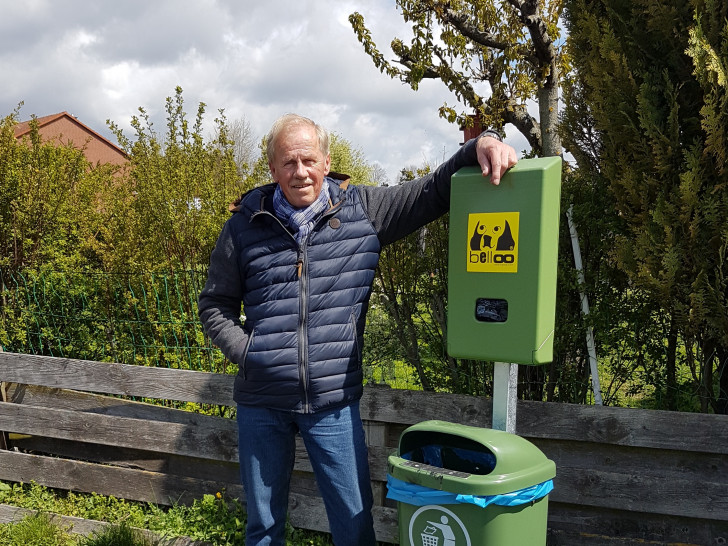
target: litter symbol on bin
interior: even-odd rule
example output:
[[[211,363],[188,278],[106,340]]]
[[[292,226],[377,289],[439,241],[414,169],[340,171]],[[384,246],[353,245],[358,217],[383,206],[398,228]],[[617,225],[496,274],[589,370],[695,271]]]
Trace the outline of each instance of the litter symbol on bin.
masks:
[[[456,546],[455,537],[451,527],[448,524],[449,521],[447,516],[443,515],[440,519],[441,523],[430,521],[422,534],[422,546],[439,546],[439,536],[434,535],[439,530],[442,535],[444,540],[442,546]]]
[[[435,535],[437,528],[432,526],[427,526],[421,535],[422,541],[422,546],[439,546],[439,537]]]
[[[421,507],[413,513],[409,523],[409,543],[413,546],[448,546],[471,546],[471,540],[463,522],[451,511],[441,506],[435,505],[430,505]],[[414,537],[418,537],[422,541],[415,541]]]

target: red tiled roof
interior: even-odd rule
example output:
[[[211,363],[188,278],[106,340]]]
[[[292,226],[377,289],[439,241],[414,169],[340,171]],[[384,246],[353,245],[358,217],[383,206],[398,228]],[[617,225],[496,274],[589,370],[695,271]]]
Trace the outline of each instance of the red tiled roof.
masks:
[[[65,111],[60,113],[46,116],[40,118],[36,118],[37,123],[39,128],[60,118],[64,116],[68,116],[71,118],[73,117]],[[30,132],[30,126],[31,120],[23,122],[19,122],[15,127],[15,137],[19,138]]]
[[[64,117],[95,137],[109,146],[117,150],[119,154],[127,158],[129,158],[125,151],[109,140],[89,127],[67,112],[65,111],[58,113],[45,116],[36,119],[39,129],[56,121]],[[18,139],[29,133],[31,120],[20,122],[15,126],[14,134],[16,139]]]

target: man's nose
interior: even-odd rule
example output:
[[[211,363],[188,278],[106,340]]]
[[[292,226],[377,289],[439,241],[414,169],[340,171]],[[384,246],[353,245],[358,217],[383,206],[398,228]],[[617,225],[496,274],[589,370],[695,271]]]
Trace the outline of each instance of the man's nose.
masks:
[[[306,178],[308,177],[308,173],[303,162],[299,160],[296,165],[296,173],[295,173],[297,178]]]

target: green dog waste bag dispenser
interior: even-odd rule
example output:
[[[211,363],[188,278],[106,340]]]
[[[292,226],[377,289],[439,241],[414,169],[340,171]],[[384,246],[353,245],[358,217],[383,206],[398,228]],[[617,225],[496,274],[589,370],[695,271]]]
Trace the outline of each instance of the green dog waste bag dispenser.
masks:
[[[492,186],[477,167],[461,169],[452,177],[450,219],[448,298],[448,353],[454,357],[533,365],[543,364],[552,361],[553,349],[560,199],[561,158],[556,157],[521,160],[502,178],[499,186]]]

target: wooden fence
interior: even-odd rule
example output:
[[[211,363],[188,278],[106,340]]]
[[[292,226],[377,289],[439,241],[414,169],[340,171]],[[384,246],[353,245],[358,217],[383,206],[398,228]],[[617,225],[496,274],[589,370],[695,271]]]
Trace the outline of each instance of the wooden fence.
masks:
[[[130,400],[124,397],[229,405],[232,397],[232,376],[5,353],[0,353],[0,430],[14,434],[7,449],[0,449],[0,480],[34,482],[54,488],[111,495],[122,498],[159,503],[185,502],[220,490],[245,498],[238,479],[235,421]],[[681,413],[520,401],[518,405],[517,433],[535,443],[557,466],[555,488],[549,497],[549,545],[671,544],[704,546],[728,544],[728,416]],[[400,434],[407,426],[430,418],[485,427],[491,424],[491,401],[485,398],[394,390],[384,387],[367,387],[360,407],[367,431],[375,497],[374,518],[379,541],[397,543],[396,505],[384,498],[388,455],[395,451]],[[299,441],[290,501],[290,519],[295,527],[327,531],[327,520],[303,446]]]

